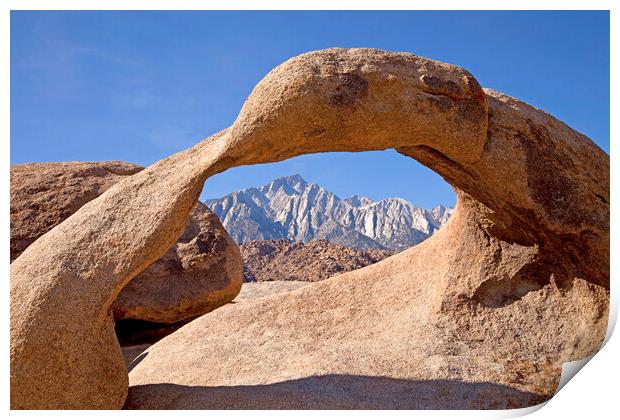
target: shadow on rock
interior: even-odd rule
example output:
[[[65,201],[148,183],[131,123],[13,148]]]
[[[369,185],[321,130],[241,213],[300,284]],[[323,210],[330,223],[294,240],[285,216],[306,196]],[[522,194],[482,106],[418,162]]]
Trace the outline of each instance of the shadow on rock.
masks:
[[[125,408],[130,409],[509,409],[533,406],[545,402],[550,396],[523,391],[503,385],[486,382],[473,383],[454,380],[406,380],[381,377],[346,375],[317,376],[264,385],[230,386],[209,387],[180,385],[167,383],[134,386],[129,388],[129,394]]]

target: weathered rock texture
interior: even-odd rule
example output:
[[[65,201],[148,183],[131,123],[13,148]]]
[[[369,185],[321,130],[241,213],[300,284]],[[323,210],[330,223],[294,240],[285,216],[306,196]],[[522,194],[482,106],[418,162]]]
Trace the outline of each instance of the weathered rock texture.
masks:
[[[301,281],[289,280],[287,281],[272,281],[244,283],[243,284],[239,293],[234,299],[233,304],[263,298],[267,296],[278,294],[283,294],[312,284],[306,281]],[[129,369],[137,365],[142,358],[140,355],[154,343],[174,331],[170,331],[154,332],[147,329],[141,328],[139,337],[134,334],[129,335],[133,340],[135,337],[140,344],[131,343],[123,344],[123,337],[125,334],[120,334],[117,328],[117,335],[121,344],[121,349]],[[169,327],[175,330],[181,327],[175,325]],[[152,340],[153,337],[157,339]]]
[[[240,252],[237,246],[219,222],[218,217],[198,201],[191,213],[185,230],[181,236],[165,255],[147,268],[124,287],[113,304],[113,313],[115,320],[130,319],[169,324],[189,319],[206,313],[232,300],[239,292],[243,278]]]
[[[130,319],[169,324],[202,315],[232,300],[241,288],[241,262],[239,250],[222,226],[214,213],[201,203],[197,203],[192,212],[183,233],[176,243],[158,260],[152,264],[125,286],[113,304],[113,313],[116,320]],[[125,177],[140,172],[143,168],[133,164],[116,161],[104,162],[62,162],[21,164],[11,166],[11,260],[16,258],[33,242]]]
[[[587,138],[545,113],[503,94],[482,90],[473,76],[461,68],[409,54],[365,49],[332,49],[299,55],[274,69],[256,86],[231,127],[120,182],[33,243],[11,266],[11,403],[13,407],[121,407],[127,392],[127,371],[112,329],[110,307],[122,286],[166,251],[181,234],[206,177],[234,166],[275,161],[306,153],[395,149],[435,170],[457,189],[458,205],[449,223],[426,242],[376,264],[282,295],[226,306],[197,319],[149,348],[140,363],[131,371],[128,407],[226,407],[278,406],[357,407],[380,406],[497,408],[523,406],[539,402],[553,394],[561,362],[585,357],[599,348],[606,329],[609,279],[609,157]],[[326,390],[309,398],[312,389]]]
[[[124,177],[134,174],[144,169],[140,166],[120,161],[110,161],[106,162],[70,162],[36,163],[12,165],[10,169],[10,189],[11,193],[10,210],[11,231],[10,246],[10,258],[11,262],[19,256],[34,241],[73,214],[85,204],[96,198]]]
[[[235,298],[234,303],[262,298],[270,295],[286,293],[299,288],[307,286],[312,283],[304,281],[277,281],[244,283],[239,294]]]
[[[292,243],[285,240],[271,240],[267,241],[253,241],[240,246],[244,267],[244,281],[249,282],[276,281],[282,280],[289,281],[307,281],[311,282],[323,280],[344,272],[355,270],[375,263],[392,254],[388,251],[378,250],[359,250],[346,247],[323,240],[315,240],[307,243],[297,242]]]

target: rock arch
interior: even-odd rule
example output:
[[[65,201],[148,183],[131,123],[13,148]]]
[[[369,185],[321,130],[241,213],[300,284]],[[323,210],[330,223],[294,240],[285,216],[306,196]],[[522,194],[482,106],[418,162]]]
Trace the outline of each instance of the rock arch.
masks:
[[[114,332],[110,306],[125,283],[165,252],[180,234],[207,177],[235,166],[277,161],[305,153],[378,150],[393,148],[435,170],[457,189],[459,201],[456,218],[442,235],[465,259],[477,255],[477,263],[444,267],[446,273],[461,271],[437,291],[439,306],[455,302],[500,308],[550,283],[558,290],[571,290],[576,278],[585,281],[583,302],[578,303],[590,317],[565,322],[588,324],[573,336],[557,337],[536,355],[562,361],[583,357],[597,350],[605,333],[609,279],[609,157],[590,140],[544,112],[499,93],[481,88],[475,78],[462,68],[409,54],[367,49],[330,49],[298,55],[274,69],[255,87],[232,126],[120,182],[32,244],[11,266],[11,407],[16,408],[122,408],[128,389],[127,373]],[[407,267],[407,251],[389,260],[392,267]],[[535,331],[523,341],[536,348]],[[551,314],[563,317],[563,308]]]

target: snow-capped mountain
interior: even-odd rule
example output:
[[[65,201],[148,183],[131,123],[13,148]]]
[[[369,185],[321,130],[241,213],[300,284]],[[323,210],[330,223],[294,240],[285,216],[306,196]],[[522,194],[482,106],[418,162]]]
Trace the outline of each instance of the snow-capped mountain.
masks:
[[[306,242],[315,239],[326,239],[332,242],[359,249],[378,249],[401,250],[425,240],[446,223],[452,213],[452,209],[441,206],[430,209],[420,208],[401,198],[389,198],[378,201],[362,196],[358,196],[342,199],[316,184],[306,182],[299,174],[277,179],[262,187],[245,189],[218,199],[208,200],[204,203],[216,213],[227,230],[238,243],[245,243],[254,240],[285,239]]]

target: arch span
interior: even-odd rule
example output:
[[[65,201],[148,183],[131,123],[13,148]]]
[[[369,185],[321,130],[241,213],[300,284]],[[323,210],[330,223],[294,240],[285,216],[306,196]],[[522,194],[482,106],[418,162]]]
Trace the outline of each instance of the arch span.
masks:
[[[13,408],[121,408],[127,394],[127,373],[113,329],[110,306],[125,283],[165,252],[180,234],[207,177],[234,166],[271,162],[306,153],[395,149],[435,170],[458,190],[457,222],[450,222],[449,236],[497,244],[501,254],[490,259],[496,268],[479,273],[467,273],[467,264],[445,268],[447,274],[457,269],[461,280],[442,285],[442,296],[457,295],[470,302],[488,306],[502,305],[546,283],[568,287],[576,277],[604,291],[609,288],[609,157],[590,140],[549,115],[515,99],[482,88],[471,74],[459,67],[408,54],[366,49],[326,49],[297,56],[275,68],[255,87],[232,126],[120,182],[31,245],[11,266],[11,404]],[[603,321],[592,321],[588,337],[556,337],[562,345],[544,350],[557,360],[570,360],[596,351],[604,333]],[[450,241],[465,256],[484,256],[490,251],[473,244]],[[498,287],[501,279],[508,287]]]

